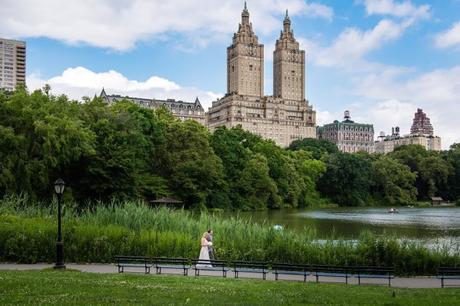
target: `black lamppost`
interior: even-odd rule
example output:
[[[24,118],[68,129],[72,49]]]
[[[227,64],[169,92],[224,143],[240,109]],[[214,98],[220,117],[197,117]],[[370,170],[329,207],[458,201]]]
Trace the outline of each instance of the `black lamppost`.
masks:
[[[61,203],[62,195],[64,191],[65,183],[61,178],[60,178],[55,181],[54,185],[56,194],[57,194],[58,204],[58,235],[56,245],[56,263],[54,267],[54,269],[64,269],[66,268],[63,261],[63,244],[61,230]]]

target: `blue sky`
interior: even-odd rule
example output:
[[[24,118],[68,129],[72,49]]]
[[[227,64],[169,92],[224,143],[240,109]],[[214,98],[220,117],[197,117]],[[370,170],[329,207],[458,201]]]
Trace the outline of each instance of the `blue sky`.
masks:
[[[416,109],[421,106],[431,119],[436,133],[443,138],[443,148],[460,141],[457,123],[460,112],[460,0],[421,1],[417,0],[319,0],[315,1],[295,0],[248,0],[247,4],[254,30],[265,47],[265,94],[272,95],[272,52],[281,27],[285,9],[289,9],[295,36],[307,54],[307,97],[318,113],[318,124],[341,118],[344,110],[349,109],[354,120],[375,124],[376,135],[380,130],[388,132],[392,126],[401,126],[402,132],[407,134]],[[198,95],[205,106],[226,92],[226,49],[240,21],[244,1],[220,0],[186,1],[127,0],[67,1],[64,7],[60,1],[41,1],[39,11],[34,0],[2,0],[0,15],[9,17],[0,19],[0,37],[21,39],[27,41],[27,64],[28,86],[32,89],[49,82],[56,94],[65,93],[77,99],[85,95],[92,96],[104,86],[108,92],[147,97],[193,100]]]

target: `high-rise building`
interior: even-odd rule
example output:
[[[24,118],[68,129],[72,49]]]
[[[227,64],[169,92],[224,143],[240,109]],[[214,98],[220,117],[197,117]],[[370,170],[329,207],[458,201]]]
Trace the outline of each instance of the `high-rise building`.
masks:
[[[393,128],[391,135],[387,135],[383,132],[380,133],[379,140],[375,144],[375,149],[376,153],[382,153],[384,154],[392,152],[396,148],[403,145],[409,145],[413,144],[422,146],[427,150],[441,151],[441,138],[437,136],[434,136],[434,130],[429,118],[425,114],[422,109],[418,109],[414,116],[414,117],[410,135],[401,136],[400,133],[399,127]]]
[[[291,29],[291,21],[286,10],[286,16],[283,22],[283,30],[280,35],[280,37],[276,42],[276,46],[273,54],[274,68],[273,66],[274,72],[273,84],[274,96],[288,100],[301,101],[305,100],[305,51],[299,49],[299,43],[295,40],[293,32]]]
[[[242,21],[239,27],[238,32],[234,34],[232,45],[227,48],[227,92],[250,96],[259,97],[263,96],[264,84],[264,46],[258,42],[258,37],[253,33],[252,25],[249,21],[249,13],[245,3],[245,7],[242,13]]]
[[[351,153],[363,151],[370,153],[374,153],[374,129],[372,124],[357,123],[351,120],[350,112],[347,109],[344,113],[344,120],[340,122],[336,119],[333,123],[327,124],[317,129],[318,138],[328,140],[336,144],[339,150],[343,152]]]
[[[283,24],[283,29],[276,43],[273,65],[274,96],[264,96],[264,46],[258,41],[249,18],[249,12],[245,4],[238,30],[234,35],[232,45],[227,48],[227,94],[222,98],[213,102],[207,116],[207,124],[211,131],[220,126],[233,127],[240,125],[245,129],[264,138],[273,140],[279,145],[285,147],[296,139],[311,138],[316,138],[316,113],[305,98],[305,52],[299,49],[299,44],[294,37],[291,27],[291,22],[287,12]]]
[[[5,39],[0,38],[0,89],[14,90],[16,86],[21,84],[25,86],[26,60],[26,43],[22,41],[13,40]]]

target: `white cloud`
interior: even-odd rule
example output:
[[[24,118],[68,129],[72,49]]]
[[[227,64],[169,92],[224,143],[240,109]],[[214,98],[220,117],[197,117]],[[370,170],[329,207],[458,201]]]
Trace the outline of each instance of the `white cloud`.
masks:
[[[119,0],[115,1],[107,0],[68,0],[64,2],[57,0],[42,0],[37,7],[37,2],[33,0],[3,0],[0,9],[0,36],[17,38],[38,37],[46,37],[72,44],[83,44],[123,51],[133,48],[138,41],[157,38],[170,33],[180,33],[185,35],[191,42],[200,45],[206,45],[208,41],[233,32],[237,29],[237,22],[242,10],[242,1],[222,0],[199,0],[195,1],[183,0]],[[263,35],[271,33],[280,29],[284,10],[289,9],[290,15],[303,15],[331,19],[333,15],[332,8],[316,3],[308,3],[303,0],[253,0],[248,3],[251,19],[256,27],[257,32]]]
[[[442,48],[455,47],[455,46],[460,47],[460,21],[456,23],[451,27],[451,28],[443,32],[438,34],[435,38],[435,44],[438,48]]]
[[[426,4],[418,6],[414,6],[410,1],[395,2],[394,0],[365,0],[364,3],[368,15],[388,15],[396,17],[404,18],[417,19],[429,18],[431,14],[430,11],[430,6]]]
[[[316,111],[316,124],[320,126],[331,123],[332,122],[335,120],[339,120],[340,118],[339,114],[333,113],[329,111],[325,111],[318,109]]]
[[[317,3],[307,3],[305,8],[304,11],[304,15],[308,16],[312,16],[321,17],[331,21],[334,15],[334,12],[332,8],[328,6]]]
[[[406,28],[411,24],[405,22],[399,23],[384,19],[379,22],[375,27],[369,30],[365,31],[355,28],[348,28],[341,32],[338,37],[334,40],[330,46],[323,47],[307,39],[298,38],[302,48],[306,49],[310,59],[318,66],[352,67],[357,70],[359,61],[364,67],[363,59],[367,54],[382,47],[386,43],[395,40],[401,36]]]
[[[440,69],[415,76],[404,81],[391,75],[378,74],[368,75],[356,82],[356,87],[350,91],[355,95],[367,101],[362,103],[361,113],[367,113],[367,120],[375,124],[376,131],[384,130],[388,133],[392,126],[400,126],[403,134],[408,134],[413,116],[417,108],[422,108],[431,120],[437,135],[442,137],[443,148],[448,148],[453,142],[460,142],[460,136],[457,132],[458,118],[460,118],[460,66],[456,66],[449,69]]]
[[[51,86],[53,94],[64,94],[68,96],[72,99],[80,99],[84,96],[92,97],[95,94],[99,95],[103,87],[108,94],[116,94],[139,97],[160,99],[173,98],[177,100],[194,101],[197,96],[206,110],[210,105],[212,101],[223,95],[190,87],[183,87],[172,81],[157,76],[153,76],[144,81],[130,80],[118,72],[112,70],[107,72],[103,72],[97,73],[83,67],[67,68],[61,75],[45,80],[34,74],[27,76],[27,85],[30,90],[42,88],[46,83]]]

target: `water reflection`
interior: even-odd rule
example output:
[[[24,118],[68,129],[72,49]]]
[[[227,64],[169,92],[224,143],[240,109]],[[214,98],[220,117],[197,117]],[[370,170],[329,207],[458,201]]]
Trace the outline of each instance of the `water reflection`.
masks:
[[[435,243],[440,239],[444,241],[460,241],[460,207],[450,208],[398,208],[399,213],[395,214],[388,213],[388,208],[348,208],[305,210],[287,210],[239,213],[241,217],[250,218],[256,222],[267,222],[271,224],[280,224],[287,228],[302,232],[306,226],[315,229],[319,239],[328,239],[336,237],[351,239],[356,239],[363,230],[369,230],[379,235],[383,234]]]

